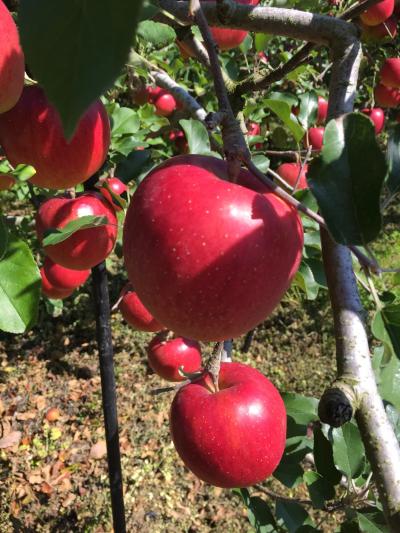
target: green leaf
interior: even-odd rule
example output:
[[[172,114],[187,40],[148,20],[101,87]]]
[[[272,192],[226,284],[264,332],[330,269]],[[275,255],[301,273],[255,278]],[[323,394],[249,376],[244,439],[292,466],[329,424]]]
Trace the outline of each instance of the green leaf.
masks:
[[[396,437],[400,442],[400,411],[390,404],[387,404],[385,408],[388,418],[395,432]]]
[[[176,37],[176,34],[173,28],[172,28],[166,24],[161,23],[150,20],[145,20],[147,21],[140,22],[137,29],[137,35],[143,39],[146,43],[150,43],[155,47],[159,49],[168,45],[175,41]]]
[[[20,180],[22,181],[26,181],[33,177],[36,173],[36,171],[34,167],[30,165],[20,164],[11,172],[10,173],[15,176]]]
[[[42,243],[44,247],[46,246],[55,245],[69,238],[74,233],[79,230],[102,226],[108,224],[108,218],[105,216],[98,216],[88,215],[80,217],[69,222],[62,228],[51,228],[49,231],[45,232],[45,236]]]
[[[356,519],[358,523],[359,529],[361,532],[370,533],[390,533],[383,514],[380,510],[375,512],[369,512],[365,513],[357,512],[356,515]]]
[[[254,37],[255,46],[256,52],[263,51],[267,48],[269,42],[273,37],[273,35],[269,34],[260,33],[256,33]]]
[[[296,105],[298,99],[294,99],[295,104],[288,103],[293,101],[288,99],[284,100],[281,98],[272,98],[273,94],[269,96],[271,97],[263,101],[263,104],[273,111],[288,128],[291,132],[298,143],[303,137],[306,131],[301,127],[292,111],[292,105]]]
[[[294,283],[302,289],[306,295],[308,300],[315,300],[318,295],[319,289],[319,285],[316,281],[314,277],[313,273],[309,265],[303,259],[297,272],[294,279]]]
[[[7,251],[0,263],[0,330],[12,333],[22,333],[28,330],[35,324],[37,317],[39,299],[40,295],[41,279],[39,270],[34,260],[31,252],[27,244],[15,235],[11,233],[9,239]]]
[[[253,39],[251,35],[249,34],[248,33],[246,37],[244,40],[240,45],[240,49],[246,57],[249,51],[252,47],[253,43]]]
[[[333,455],[335,464],[338,469],[350,479],[357,477],[362,473],[365,462],[365,451],[358,428],[353,423],[348,423],[340,428],[334,428],[332,431],[333,445]]]
[[[380,370],[380,374],[378,380],[378,386],[382,399],[389,402],[400,410],[400,360],[393,356],[389,361],[389,362],[383,365]]]
[[[296,487],[298,485],[303,481],[303,477],[304,471],[300,464],[308,450],[306,448],[290,453],[285,453],[282,458],[276,470],[274,471],[273,476],[286,486],[290,488]]]
[[[314,91],[310,91],[299,96],[300,104],[300,110],[297,118],[305,130],[309,129],[312,125],[316,123],[318,110],[318,99],[317,95]]]
[[[249,520],[251,524],[255,529],[257,533],[274,533],[277,529],[277,525],[274,517],[267,502],[259,497],[250,497],[248,505],[248,514]]]
[[[259,154],[256,155],[252,157],[252,161],[261,172],[266,173],[270,165],[270,161],[266,156]]]
[[[334,239],[339,243],[343,244],[364,245],[376,238],[381,228],[380,201],[380,192],[386,172],[386,162],[377,142],[374,127],[369,118],[362,114],[353,113],[344,117],[343,123],[333,120],[329,122],[325,130],[324,143],[320,157],[312,162],[306,177],[313,193],[317,199],[320,210]]]
[[[306,523],[310,519],[308,514],[304,508],[300,504],[293,502],[278,500],[276,504],[276,515],[278,519],[282,519],[288,529],[289,533],[296,533],[299,528]]]
[[[400,123],[390,130],[387,148],[388,174],[387,185],[391,193],[394,194],[400,190]]]
[[[9,236],[8,228],[5,222],[5,218],[2,216],[0,216],[0,260],[3,258],[6,253],[8,248]]]
[[[316,426],[314,429],[314,454],[315,466],[318,473],[333,485],[337,485],[340,481],[343,475],[336,469],[333,457],[333,450],[331,442],[326,438],[320,427]]]
[[[129,135],[135,134],[139,131],[140,125],[140,120],[136,111],[129,108],[116,106],[111,116],[111,121],[112,125],[111,134],[112,137],[116,136]]]
[[[296,423],[304,425],[318,419],[317,409],[318,407],[318,400],[314,398],[292,393],[283,393],[282,395],[288,416],[294,419]]]
[[[21,39],[27,62],[35,77],[44,88],[49,99],[59,111],[66,137],[71,138],[79,119],[91,103],[112,86],[126,62],[133,39],[143,0],[83,0],[79,1],[63,0],[24,0],[19,7],[19,20]]]
[[[117,164],[115,175],[119,177],[125,184],[132,180],[138,177],[145,169],[150,162],[151,154],[149,150],[137,150],[130,153],[127,158],[125,158]]]
[[[309,471],[304,473],[303,477],[308,489],[310,497],[313,503],[313,506],[317,509],[321,509],[324,507],[325,501],[333,499],[335,496],[335,490],[332,484],[330,484],[328,480],[324,478],[319,474],[313,471]]]
[[[203,124],[199,121],[194,119],[190,119],[186,120],[182,119],[179,122],[183,129],[185,133],[189,146],[189,152],[192,154],[208,155],[211,151],[209,137],[207,130]]]
[[[387,344],[390,344],[395,354],[400,360],[400,304],[392,304],[384,307],[375,313],[372,324],[372,332],[376,338]]]

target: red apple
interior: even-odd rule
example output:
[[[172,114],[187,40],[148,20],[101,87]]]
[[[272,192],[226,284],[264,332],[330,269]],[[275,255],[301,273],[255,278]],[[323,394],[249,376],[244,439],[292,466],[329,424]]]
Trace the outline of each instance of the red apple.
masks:
[[[10,174],[0,174],[0,191],[5,190],[11,189],[16,182],[16,179]]]
[[[129,291],[124,294],[119,305],[119,308],[123,317],[128,324],[139,330],[149,332],[156,332],[165,329],[153,316],[143,304],[135,291]]]
[[[149,365],[155,373],[166,380],[176,382],[183,381],[185,378],[179,372],[181,366],[186,373],[192,373],[199,370],[202,363],[200,346],[198,342],[193,340],[182,337],[176,337],[169,340],[167,337],[169,332],[161,332],[153,338],[147,349]]]
[[[380,71],[380,83],[387,87],[394,88],[400,88],[400,58],[387,58],[384,62],[382,67]]]
[[[40,274],[42,279],[42,293],[47,297],[53,299],[64,299],[71,295],[74,289],[68,290],[57,287],[50,283],[46,276],[43,266],[40,270]]]
[[[325,123],[327,117],[328,109],[328,101],[324,98],[320,96],[318,96],[318,108],[317,119],[317,123],[321,124]]]
[[[257,53],[257,57],[258,56],[260,62],[267,65],[269,62],[268,56],[262,51],[261,51]]]
[[[225,162],[211,157],[186,155],[173,158],[153,170],[141,183],[135,193],[128,209],[125,221],[123,238],[124,258],[129,278],[144,304],[155,317],[168,328],[180,335],[198,340],[217,341],[242,335],[264,320],[280,302],[298,268],[301,258],[303,235],[301,223],[296,211],[264,186],[251,174],[243,170],[236,185],[227,181],[227,166]],[[256,190],[251,190],[239,183],[249,186]]]
[[[107,113],[102,103],[98,101],[91,105],[81,119],[71,140],[67,141],[64,136],[60,119],[56,110],[48,101],[43,90],[37,86],[29,86],[24,88],[22,95],[16,106],[5,114],[0,115],[0,142],[9,160],[14,167],[22,163],[32,165],[36,170],[36,174],[30,179],[31,183],[41,187],[52,189],[61,189],[73,187],[87,179],[100,168],[106,157],[110,141],[110,128]]]
[[[23,89],[25,68],[24,55],[20,45],[18,31],[14,21],[10,13],[4,3],[0,0],[0,113],[4,113],[10,110],[16,104],[20,97]]]
[[[156,86],[157,87],[153,87],[149,86],[148,88],[147,86],[148,101],[149,103],[154,104],[156,99],[162,94],[164,94],[166,91],[160,87]]]
[[[287,183],[293,187],[297,184],[297,190],[305,189],[309,187],[306,180],[306,174],[308,170],[308,165],[306,164],[300,174],[301,168],[301,163],[283,163],[278,167],[276,171]]]
[[[84,284],[90,275],[90,270],[72,270],[55,263],[48,257],[46,257],[43,266],[43,270],[49,283],[58,289],[69,291],[74,289]]]
[[[261,129],[259,124],[252,122],[251,121],[248,125],[247,130],[247,135],[251,137],[252,136],[259,136],[261,133]]]
[[[54,262],[67,268],[78,270],[86,270],[98,264],[106,258],[113,249],[117,236],[117,221],[114,210],[107,201],[98,194],[93,192],[87,192],[75,198],[57,197],[46,200],[39,208],[36,220],[36,228],[39,241],[41,242],[46,232],[52,228],[62,228],[69,222],[84,216],[105,216],[108,220],[108,225],[79,230],[63,241],[57,244],[45,247],[45,252]]]
[[[214,392],[209,375],[180,389],[173,400],[170,415],[170,425],[172,437],[176,450],[188,469],[205,482],[224,488],[246,487],[261,482],[271,475],[278,465],[284,452],[286,435],[286,413],[283,401],[278,391],[266,377],[255,369],[240,363],[222,363],[219,378],[219,392]]]
[[[112,193],[118,196],[125,194],[128,190],[127,186],[117,177],[109,177],[104,180],[103,181],[102,185],[99,190],[99,191],[103,196],[113,207],[117,211],[121,211],[122,209],[121,205],[118,205],[105,185],[106,182],[108,186],[111,189]]]
[[[385,117],[384,112],[381,108],[374,108],[370,109],[366,108],[362,109],[362,113],[366,114],[370,118],[374,125],[376,135],[377,134],[379,134],[382,130],[384,126]]]
[[[246,37],[248,33],[248,31],[231,29],[227,28],[211,27],[211,32],[214,39],[216,43],[221,50],[229,50],[234,48],[238,46],[243,42]],[[237,3],[242,4],[255,6],[259,4],[259,0],[237,0]],[[205,2],[210,0],[201,0]]]
[[[305,147],[307,148],[311,145],[314,150],[321,150],[323,143],[323,139],[325,128],[323,127],[313,127],[309,128],[308,133],[304,140]]]
[[[380,24],[373,26],[369,26],[362,24],[362,35],[367,41],[369,40],[374,41],[381,40],[387,37],[394,39],[397,35],[397,30],[398,20],[397,16],[392,15],[391,17]]]
[[[366,25],[371,26],[375,26],[385,21],[392,15],[394,8],[394,0],[381,0],[381,1],[367,9],[364,13],[360,15],[361,21]]]
[[[171,115],[175,111],[177,107],[177,103],[175,99],[171,94],[165,92],[158,96],[154,103],[156,110],[156,114],[162,116],[166,117]]]
[[[176,151],[181,154],[183,154],[188,153],[189,149],[188,141],[187,140],[185,134],[182,130],[172,130],[169,134],[168,139],[174,143]]]
[[[394,108],[400,105],[400,90],[396,88],[391,88],[381,84],[378,84],[374,90],[374,94],[375,100],[377,104],[384,108]]]

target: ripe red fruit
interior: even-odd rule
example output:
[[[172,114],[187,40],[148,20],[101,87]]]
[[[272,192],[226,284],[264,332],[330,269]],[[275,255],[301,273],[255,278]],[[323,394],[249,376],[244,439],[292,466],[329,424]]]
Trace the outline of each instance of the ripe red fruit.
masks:
[[[156,110],[156,114],[162,116],[168,116],[172,114],[177,108],[177,104],[175,99],[170,93],[164,92],[157,97],[154,103]]]
[[[14,167],[22,163],[32,165],[36,170],[36,174],[30,179],[31,183],[41,187],[52,189],[62,189],[74,186],[84,181],[96,172],[103,163],[106,157],[110,141],[110,129],[108,117],[103,104],[99,101],[92,104],[81,119],[71,140],[67,141],[64,136],[60,119],[56,110],[48,101],[43,90],[37,86],[24,87],[22,95],[16,106],[5,114],[0,115],[0,142],[9,160]]]
[[[46,420],[49,422],[53,422],[57,421],[60,417],[60,412],[57,408],[53,407],[53,408],[48,409],[45,415]]]
[[[104,185],[105,182],[111,190],[116,196],[120,196],[127,192],[128,190],[127,186],[117,177],[108,177],[103,182],[103,186],[100,187],[99,191],[103,196],[113,207],[117,211],[121,211],[122,207],[115,201],[108,189]]]
[[[318,96],[318,108],[317,119],[317,123],[321,124],[325,123],[327,117],[328,109],[328,101],[324,98],[320,96]]]
[[[393,16],[381,23],[375,26],[369,26],[362,24],[362,36],[367,40],[375,41],[383,39],[389,37],[393,39],[397,36],[397,30],[398,20],[397,16]]]
[[[279,303],[297,270],[301,257],[303,238],[302,226],[296,211],[264,186],[260,185],[254,176],[243,170],[236,185],[218,177],[227,178],[227,162],[210,157],[186,155],[173,158],[157,167],[142,181],[134,195],[127,212],[123,236],[124,258],[129,277],[145,306],[168,328],[180,335],[199,340],[214,341],[240,336],[264,320]],[[252,191],[239,183],[252,187]]]
[[[375,133],[378,134],[381,132],[384,126],[385,117],[384,112],[382,109],[378,108],[374,108],[370,109],[366,108],[362,109],[362,113],[366,114],[371,120],[374,123]]]
[[[400,58],[387,58],[384,62],[382,67],[380,71],[380,82],[384,85],[391,88],[400,88]]]
[[[23,53],[20,45],[18,31],[14,21],[10,13],[4,3],[0,0],[0,114],[8,111],[16,104],[20,97],[23,89],[25,66]]]
[[[248,124],[247,131],[247,135],[250,136],[259,136],[261,133],[261,129],[259,124],[252,122]]]
[[[301,169],[301,163],[283,163],[277,168],[276,172],[290,185],[294,187],[297,181],[297,190],[305,189],[309,187],[306,180],[306,176],[308,169],[308,165],[306,164],[303,169],[300,175],[300,179],[298,181],[298,177]]]
[[[400,89],[387,87],[379,83],[374,90],[374,94],[375,100],[377,104],[384,108],[392,108],[400,106]]]
[[[226,488],[246,487],[262,481],[272,474],[280,462],[285,447],[286,431],[286,413],[283,401],[279,393],[272,383],[259,371],[241,363],[222,363],[219,378],[219,391],[214,393],[210,376],[183,387],[176,395],[172,403],[170,415],[170,427],[175,448],[188,469],[201,479],[213,485]]]
[[[389,18],[392,14],[394,9],[394,0],[381,0],[381,1],[367,9],[364,13],[360,15],[360,20],[366,25],[371,26],[375,26],[383,22]]]
[[[323,127],[313,127],[309,128],[308,133],[304,140],[304,143],[307,149],[310,145],[311,145],[314,150],[321,150],[323,143],[323,139],[325,128]]]
[[[165,329],[153,316],[142,303],[135,291],[129,291],[124,294],[120,303],[119,308],[123,317],[128,324],[139,330],[149,332],[156,332]]]
[[[42,293],[47,297],[53,299],[64,299],[71,295],[74,289],[67,290],[56,287],[50,283],[46,276],[46,274],[43,267],[40,270],[42,286]]]
[[[217,44],[221,50],[229,50],[234,48],[238,46],[243,42],[246,37],[248,33],[247,31],[225,28],[211,27],[211,32],[214,39]],[[255,6],[259,4],[259,0],[237,0],[237,3],[242,4]],[[210,0],[201,0],[205,2]]]
[[[82,229],[74,233],[65,240],[57,244],[45,247],[45,252],[55,263],[74,270],[86,270],[98,264],[106,258],[113,249],[117,235],[117,221],[114,210],[106,200],[96,193],[89,192],[75,198],[56,197],[46,200],[39,208],[36,220],[36,228],[39,241],[43,239],[46,232],[52,228],[62,228],[71,221],[87,215],[106,216],[109,224],[92,228]]]
[[[44,261],[43,268],[46,277],[50,284],[59,289],[69,291],[78,287],[85,283],[90,274],[90,270],[72,270],[55,263],[47,256]]]
[[[7,190],[11,188],[15,184],[16,180],[12,175],[8,174],[0,174],[0,191],[3,190]]]
[[[189,146],[185,135],[183,131],[179,130],[172,130],[169,134],[168,139],[174,143],[176,151],[181,154],[183,154],[188,153],[189,149]]]
[[[196,341],[182,337],[178,337],[168,340],[168,333],[162,332],[154,337],[148,346],[147,351],[149,364],[155,373],[166,380],[176,382],[182,381],[185,379],[179,372],[181,366],[186,373],[192,373],[199,370],[202,364],[201,355],[201,349],[199,343]]]
[[[258,59],[259,57],[259,61],[267,65],[269,62],[268,56],[262,51],[261,51],[257,53]]]

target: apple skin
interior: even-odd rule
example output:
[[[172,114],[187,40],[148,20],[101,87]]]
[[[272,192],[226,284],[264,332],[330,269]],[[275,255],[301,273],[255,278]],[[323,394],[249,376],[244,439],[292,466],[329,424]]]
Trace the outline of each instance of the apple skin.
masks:
[[[393,40],[397,35],[398,31],[397,30],[398,20],[397,16],[393,15],[382,23],[375,26],[368,26],[362,23],[362,37],[367,41],[378,41],[389,37]]]
[[[298,178],[301,168],[301,163],[283,163],[277,168],[276,172],[290,185],[294,187]],[[306,180],[306,176],[308,169],[308,165],[306,164],[303,169],[301,173],[300,178],[297,184],[297,190],[305,189],[309,188]]]
[[[40,269],[40,273],[42,280],[42,292],[47,298],[54,299],[64,299],[70,296],[74,289],[67,290],[56,287],[50,283],[46,276],[46,274],[43,267]]]
[[[382,84],[379,84],[375,87],[374,92],[375,102],[380,106],[384,108],[394,108],[400,105],[400,90],[396,88],[391,88],[386,86]]]
[[[176,450],[188,469],[202,480],[213,485],[224,488],[247,487],[264,480],[271,475],[278,465],[284,452],[286,435],[286,410],[282,399],[277,389],[263,374],[249,366],[239,363],[222,363],[219,378],[219,392],[212,392],[210,385],[210,375],[180,389],[172,402],[170,414],[170,426],[172,437]]]
[[[0,191],[8,190],[13,187],[16,182],[16,180],[12,175],[8,174],[0,174]]]
[[[83,216],[91,215],[96,216],[106,216],[110,224],[97,227],[79,230],[61,243],[45,247],[45,254],[56,263],[73,270],[86,270],[93,267],[101,262],[109,255],[113,248],[117,237],[117,220],[114,210],[102,196],[93,192],[87,192],[75,198],[57,197],[51,198],[42,203],[38,211],[36,219],[36,228],[38,240],[42,241],[44,233],[51,228],[62,228],[69,222]]]
[[[54,262],[48,257],[46,257],[43,264],[43,270],[48,281],[52,285],[56,288],[61,290],[70,291],[84,284],[90,275],[90,270],[74,270],[66,268]]]
[[[166,117],[171,115],[177,108],[177,104],[175,98],[170,94],[165,92],[158,96],[154,103],[156,110],[156,114],[162,116]]]
[[[8,159],[14,167],[21,163],[30,164],[36,169],[36,173],[29,181],[35,185],[50,189],[62,189],[73,187],[89,178],[99,169],[105,160],[110,142],[110,127],[108,117],[103,104],[99,101],[93,103],[80,120],[72,139],[68,143],[64,136],[60,119],[56,110],[48,101],[42,88],[38,86],[26,86],[23,91],[22,95],[16,106],[6,113],[0,115],[0,142]]]
[[[24,55],[20,45],[18,31],[15,23],[9,11],[3,2],[0,0],[0,102],[0,113],[5,113],[15,106],[19,99],[23,89],[25,68]]]
[[[115,195],[120,196],[124,194],[128,191],[128,187],[117,177],[109,177],[104,180],[108,185],[112,191]],[[115,211],[121,211],[122,207],[115,202],[112,196],[107,188],[103,186],[98,190],[102,195],[113,207]]]
[[[328,111],[328,101],[324,98],[320,96],[318,96],[318,104],[317,123],[320,124],[324,124],[326,120]]]
[[[380,108],[374,108],[370,109],[366,108],[362,109],[362,113],[366,114],[371,120],[374,124],[375,132],[377,135],[383,130],[385,119],[384,111]]]
[[[211,32],[215,42],[221,50],[229,50],[237,47],[243,42],[246,37],[248,33],[248,31],[231,29],[227,28],[211,27]],[[242,4],[255,6],[259,4],[259,0],[237,0],[237,3]],[[205,2],[210,0],[201,0]]]
[[[387,58],[384,62],[382,67],[380,71],[380,83],[387,87],[394,88],[400,88],[400,58]]]
[[[366,25],[371,26],[375,26],[385,21],[392,15],[394,8],[394,0],[381,0],[381,1],[367,9],[364,13],[360,15],[361,21]]]
[[[304,143],[306,148],[307,148],[311,145],[314,150],[321,150],[321,149],[323,145],[323,138],[325,130],[325,128],[323,127],[312,127],[308,129],[308,134],[305,138]]]
[[[178,337],[168,340],[167,339],[168,332],[162,332],[154,337],[147,348],[148,360],[150,366],[155,373],[167,381],[178,382],[182,381],[187,378],[180,375],[179,370],[181,366],[186,373],[192,373],[198,371],[201,367],[202,363],[200,346],[198,342],[193,340],[182,337]]]
[[[160,322],[179,335],[198,340],[217,341],[242,335],[264,320],[280,302],[298,268],[301,258],[303,239],[302,225],[296,211],[264,186],[252,175],[243,170],[239,176],[238,185],[217,177],[227,178],[227,166],[225,162],[211,157],[186,155],[172,158],[152,171],[141,183],[135,193],[128,209],[125,221],[123,239],[124,258],[129,278],[143,303]]]
[[[153,316],[143,304],[135,291],[129,291],[124,294],[120,303],[119,306],[121,313],[126,322],[136,329],[147,332],[156,332],[165,329]]]

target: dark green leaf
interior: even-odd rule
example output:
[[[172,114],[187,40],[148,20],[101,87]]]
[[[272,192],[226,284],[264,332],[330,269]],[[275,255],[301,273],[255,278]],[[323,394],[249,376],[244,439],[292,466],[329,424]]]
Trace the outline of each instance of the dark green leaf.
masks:
[[[137,178],[147,167],[150,161],[150,157],[151,155],[149,150],[136,150],[129,154],[127,158],[124,159],[118,163],[116,168],[115,175],[119,177],[125,183]]]
[[[5,222],[5,221],[4,217],[0,215],[0,260],[3,258],[7,251],[8,247],[9,237],[8,228]]]
[[[400,360],[393,356],[388,363],[382,365],[379,376],[378,383],[379,391],[383,399],[389,402],[400,410]]]
[[[147,20],[146,21],[140,22],[137,29],[137,35],[141,37],[146,43],[150,43],[157,48],[162,48],[175,41],[176,37],[175,31],[169,26],[165,24],[153,21]]]
[[[356,519],[358,523],[359,529],[361,532],[370,533],[390,533],[383,514],[380,510],[375,512],[371,512],[365,513],[357,512],[357,516]]]
[[[318,473],[333,485],[337,485],[341,481],[342,474],[336,469],[333,457],[333,451],[331,442],[324,435],[320,427],[316,426],[314,429],[314,454],[315,466]]]
[[[335,490],[332,484],[330,484],[328,480],[324,478],[319,474],[313,471],[309,471],[304,473],[303,477],[308,489],[310,497],[313,503],[313,506],[317,509],[322,509],[326,501],[335,498]]]
[[[271,533],[276,531],[276,522],[274,517],[267,502],[259,497],[251,497],[249,501],[248,508],[248,514],[249,520],[251,524],[255,529],[257,533]]]
[[[30,68],[38,81],[44,88],[49,99],[56,107],[60,114],[66,137],[71,137],[81,116],[90,105],[94,101],[110,87],[119,75],[127,59],[142,5],[142,0],[88,0],[72,2],[68,0],[25,0],[20,4],[19,17],[22,44]]]
[[[39,299],[40,295],[41,279],[39,271],[28,245],[14,234],[10,234],[7,251],[0,263],[0,329],[7,332],[14,333],[22,333],[29,329],[35,324],[37,317]]]
[[[385,343],[390,343],[397,357],[400,359],[400,304],[392,304],[384,307],[379,311],[376,312],[372,324],[372,331],[375,337]]]
[[[310,519],[308,514],[304,508],[299,504],[294,502],[290,502],[278,500],[276,504],[276,516],[281,519],[282,519],[288,529],[289,533],[296,533],[296,531]]]
[[[182,119],[179,122],[183,129],[185,133],[189,146],[189,150],[191,154],[209,155],[211,151],[209,138],[207,130],[205,127],[200,121],[192,119],[186,120]]]
[[[141,10],[139,19],[140,21],[149,19],[153,17],[159,12],[160,8],[152,3],[151,0],[144,0],[142,10]]]
[[[284,393],[282,396],[286,406],[287,415],[294,419],[297,423],[302,424],[307,424],[310,422],[318,419],[317,410],[318,404],[318,400],[314,398],[310,397],[306,397],[298,394],[290,393]]]
[[[291,453],[285,453],[280,463],[275,471],[274,470],[273,476],[286,486],[290,488],[296,487],[298,485],[302,482],[303,478],[302,478],[304,471],[300,464],[307,452],[307,448]]]
[[[282,99],[275,98],[273,99],[271,94],[271,97],[263,101],[263,104],[273,111],[282,121],[286,125],[293,135],[296,141],[299,142],[303,138],[305,131],[300,125],[297,120],[295,116],[292,112],[292,108],[290,104]]]
[[[83,216],[71,221],[62,228],[60,229],[53,228],[46,232],[42,244],[45,246],[55,245],[67,239],[74,233],[79,230],[102,226],[108,224],[108,220],[106,216],[100,216],[86,215],[88,216]]]
[[[386,162],[377,142],[373,124],[365,115],[353,113],[344,117],[343,122],[333,120],[329,122],[325,130],[324,145],[320,157],[311,163],[307,176],[307,180],[317,200],[322,214],[334,239],[339,243],[344,244],[364,245],[376,238],[381,228],[380,201],[380,192],[386,172]]]
[[[358,428],[353,424],[349,422],[340,428],[335,428],[332,430],[333,444],[333,455],[335,464],[338,469],[350,479],[357,477],[362,473],[365,462],[365,451]]]
[[[391,193],[394,194],[400,190],[400,123],[391,130],[389,136],[387,149],[388,173],[387,185]]]
[[[316,123],[318,110],[318,99],[317,95],[314,91],[310,91],[299,96],[300,104],[300,109],[299,113],[297,117],[300,123],[305,130],[309,129],[312,125]]]

